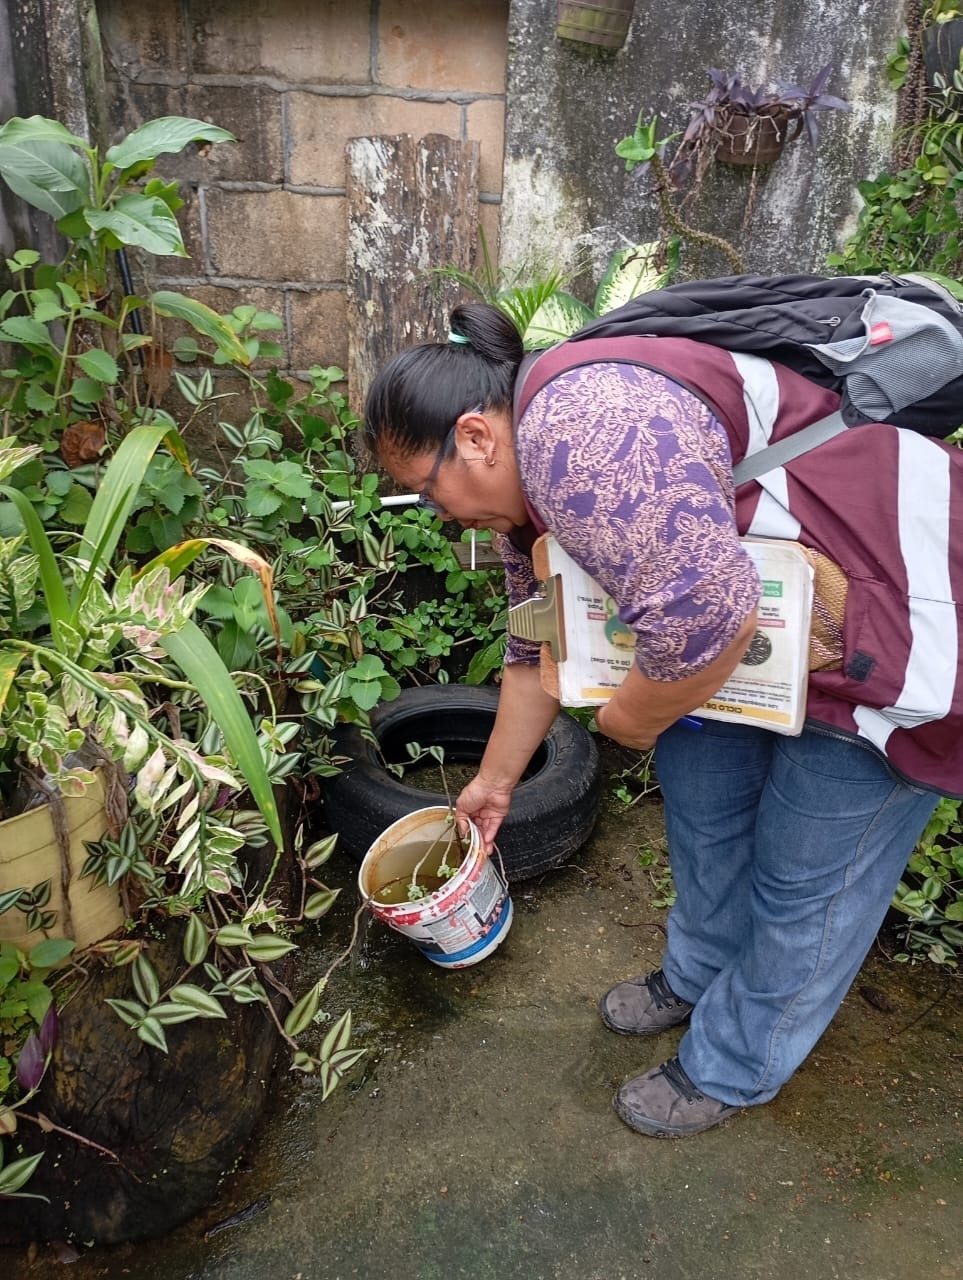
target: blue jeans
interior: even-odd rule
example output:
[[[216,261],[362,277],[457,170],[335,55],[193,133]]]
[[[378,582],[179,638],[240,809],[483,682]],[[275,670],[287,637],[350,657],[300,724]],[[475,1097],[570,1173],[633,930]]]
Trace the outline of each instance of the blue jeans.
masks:
[[[705,721],[701,730],[674,725],[658,739],[654,764],[665,802],[665,820],[677,900],[669,915],[664,971],[673,992],[696,1006],[678,1053],[685,1071],[708,1096],[733,1106],[769,1101],[806,1057],[835,1014],[873,942],[909,856],[939,797],[898,780],[871,749],[808,729],[797,739],[746,726]]]

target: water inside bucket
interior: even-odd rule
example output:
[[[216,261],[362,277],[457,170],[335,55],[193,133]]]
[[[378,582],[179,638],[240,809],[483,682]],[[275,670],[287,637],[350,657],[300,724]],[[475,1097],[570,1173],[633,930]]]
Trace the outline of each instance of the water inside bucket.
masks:
[[[389,882],[377,891],[373,896],[374,900],[383,904],[395,904],[416,901],[421,899],[410,897],[410,890],[411,880],[410,876],[404,876]],[[424,897],[429,896],[448,883],[448,877],[429,876],[419,873],[417,877],[417,886],[424,890]]]
[[[400,867],[396,860],[388,869],[383,861],[375,869],[369,891],[373,900],[381,904],[396,904],[422,900],[445,886],[464,861],[467,852],[453,827],[431,838],[409,839],[403,845],[405,867]],[[412,891],[413,882],[417,889],[424,890],[421,894]],[[450,874],[445,874],[440,870],[444,867],[450,868]],[[392,877],[378,884],[384,874]]]

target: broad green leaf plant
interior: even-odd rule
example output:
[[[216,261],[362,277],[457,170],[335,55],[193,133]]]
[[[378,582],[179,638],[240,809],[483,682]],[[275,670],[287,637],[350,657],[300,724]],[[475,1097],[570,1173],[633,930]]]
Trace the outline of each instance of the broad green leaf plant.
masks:
[[[499,272],[495,269],[485,238],[481,234],[482,264],[477,274],[449,266],[436,269],[435,276],[455,281],[474,296],[499,308],[512,320],[522,337],[526,350],[542,349],[568,337],[589,320],[621,305],[641,293],[663,287],[671,282],[679,263],[679,243],[673,238],[626,246],[613,252],[597,287],[591,309],[566,288],[585,272],[584,264],[580,264],[568,275],[559,266],[539,267],[522,265]]]
[[[99,149],[50,118],[34,116],[10,119],[0,127],[0,176],[22,200],[50,215],[71,244],[68,266],[69,283],[85,299],[100,297],[109,286],[109,253],[122,247],[137,246],[152,254],[187,256],[175,214],[183,203],[177,195],[177,184],[165,184],[161,178],[147,178],[161,153],[180,153],[190,142],[226,142],[235,140],[227,130],[193,118],[165,117],[146,122],[100,156]],[[184,307],[187,298],[171,305]]]
[[[437,682],[463,675],[473,653],[503,644],[504,591],[497,571],[460,567],[440,521],[422,508],[382,506],[378,476],[359,467],[352,439],[359,425],[340,386],[346,376],[338,366],[312,367],[304,394],[274,370],[262,376],[243,368],[253,409],[242,424],[216,420],[222,413],[209,368],[202,367],[174,371],[174,384],[193,409],[215,419],[220,466],[209,461],[197,472],[205,488],[205,508],[190,524],[208,536],[232,530],[273,565],[279,605],[278,622],[285,655],[284,678],[304,717],[303,747],[311,743],[311,772],[336,772],[324,735],[338,720],[364,721],[374,705],[397,696],[402,684]],[[277,646],[256,584],[224,557],[215,570],[221,580],[204,596],[197,610],[225,662],[233,668],[254,670],[270,680]],[[280,322],[271,314],[239,307],[228,318],[255,365],[277,353],[271,336]],[[174,344],[180,361],[198,363],[212,355],[192,337]],[[404,578],[424,571],[430,591],[414,604]],[[498,655],[473,666],[471,678],[480,681],[501,665]],[[133,529],[138,551],[151,548],[138,540],[146,525],[138,522]]]
[[[83,875],[118,888],[132,922],[129,935],[103,939],[48,980],[70,986],[92,954],[131,968],[132,990],[114,1009],[139,1040],[165,1051],[169,1026],[192,1019],[225,1017],[226,1002],[264,1004],[293,1053],[293,1068],[321,1076],[325,1096],[364,1051],[349,1048],[350,1014],[343,1017],[312,1047],[311,1033],[323,1020],[324,978],[284,1018],[268,1001],[263,968],[294,951],[293,932],[328,912],[338,896],[317,878],[335,840],[302,849],[303,831],[295,830],[292,851],[300,875],[301,897],[290,903],[273,883],[284,840],[274,789],[301,760],[301,721],[276,715],[304,669],[281,673],[282,661],[296,649],[289,614],[274,598],[290,562],[307,583],[327,548],[317,536],[293,541],[280,531],[301,529],[311,511],[331,513],[330,493],[349,500],[343,523],[360,547],[357,513],[377,510],[375,476],[357,488],[344,474],[350,457],[344,438],[326,443],[316,463],[277,458],[281,438],[245,453],[251,474],[195,475],[174,417],[158,407],[154,371],[170,360],[154,334],[159,316],[185,322],[218,363],[246,370],[254,357],[278,353],[254,331],[277,329],[278,320],[245,306],[224,317],[179,294],[163,290],[143,299],[118,289],[112,259],[123,250],[183,256],[176,186],[149,177],[156,158],[195,141],[229,142],[229,133],[201,121],[171,117],[145,124],[103,155],[53,121],[37,117],[0,125],[0,176],[23,198],[55,219],[68,247],[62,263],[43,263],[33,249],[18,249],[6,263],[12,287],[0,296],[0,348],[13,354],[0,371],[0,820],[21,776],[51,800],[87,789],[97,766],[119,778],[127,819],[90,844]],[[10,1113],[28,1103],[39,1085],[36,1037],[26,1036],[12,1073],[0,1078],[0,1133],[14,1133]],[[161,990],[149,943],[169,917],[185,919],[184,969],[169,989]],[[45,884],[4,893],[0,912],[20,912],[39,937],[57,927]],[[337,674],[354,707],[399,687],[348,647],[355,669]],[[309,442],[329,431],[313,402],[296,411],[279,379],[275,394],[283,420],[299,417]],[[207,370],[195,386],[179,374],[189,421],[218,400]],[[23,1195],[34,1166],[1,1160],[0,1195]],[[210,586],[220,576],[237,611],[233,632],[222,636],[224,609]],[[39,964],[34,947],[10,955],[20,975]],[[265,554],[236,540],[255,526],[266,532]],[[260,873],[251,872],[252,851],[270,849]],[[331,593],[317,592],[318,617]],[[364,616],[356,599],[344,612]],[[253,807],[237,804],[246,791]]]
[[[0,644],[0,767],[10,777],[21,767],[40,771],[45,783],[68,795],[81,793],[94,779],[89,768],[69,762],[89,738],[111,759],[138,773],[133,797],[151,812],[167,798],[178,775],[203,794],[214,782],[236,790],[239,784],[226,765],[214,764],[156,725],[141,686],[146,677],[162,684],[170,682],[159,660],[165,653],[204,699],[233,763],[245,781],[278,848],[283,844],[275,800],[255,729],[230,674],[206,636],[190,619],[205,588],[186,591],[176,574],[201,547],[174,548],[135,572],[127,563],[117,572],[113,557],[149,459],[165,439],[181,454],[184,441],[164,423],[135,428],[125,437],[106,470],[78,544],[59,556],[28,499],[16,488],[0,482],[0,495],[13,505],[23,522],[23,534],[0,541],[0,610],[5,611],[8,629]],[[0,481],[5,480],[38,449],[0,439]],[[35,627],[31,606],[39,593],[45,623]]]
[[[0,127],[0,178],[27,203],[53,217],[66,243],[65,257],[58,263],[44,262],[33,248],[19,248],[5,263],[10,285],[0,296],[0,343],[8,344],[15,358],[0,373],[0,422],[3,434],[19,434],[23,443],[40,443],[45,454],[21,480],[42,519],[82,527],[96,483],[93,464],[124,429],[162,417],[154,407],[153,382],[167,357],[153,336],[165,316],[182,322],[213,343],[224,358],[244,365],[250,358],[232,328],[217,313],[196,300],[165,289],[141,298],[120,289],[113,261],[130,248],[142,254],[184,257],[187,253],[175,215],[182,204],[176,183],[149,176],[159,155],[179,152],[192,141],[231,142],[228,131],[196,119],[172,117],[149,121],[103,154],[54,120],[37,116],[9,120]]]
[[[523,330],[523,341],[527,350],[542,349],[565,339],[590,320],[622,305],[640,294],[663,287],[670,282],[678,266],[679,256],[677,240],[671,239],[667,242],[653,241],[617,250],[611,257],[597,288],[592,308],[588,307],[570,293],[560,290],[545,299],[531,317]]]
[[[0,639],[0,760],[12,779],[21,768],[45,788],[76,795],[93,782],[91,763],[132,773],[130,816],[118,836],[91,843],[84,873],[107,883],[137,882],[142,912],[188,917],[183,949],[187,970],[163,991],[144,936],[107,938],[92,948],[117,965],[131,965],[133,994],[108,1002],[139,1040],[166,1052],[168,1026],[198,1018],[225,1018],[224,1001],[264,1003],[291,1049],[293,1069],[320,1076],[325,1097],[365,1051],[349,1047],[350,1013],[344,1014],[314,1050],[303,1043],[318,1020],[326,979],[316,982],[282,1022],[268,998],[260,968],[284,957],[297,946],[289,936],[296,922],[321,919],[338,898],[316,875],[336,845],[332,836],[302,851],[300,830],[294,840],[303,898],[286,911],[269,890],[283,842],[273,789],[278,762],[298,725],[263,721],[258,730],[217,650],[191,617],[206,588],[184,588],[183,572],[213,545],[257,572],[270,618],[274,618],[272,569],[259,555],[227,539],[194,538],[163,552],[138,570],[117,557],[117,544],[149,460],[162,443],[180,458],[184,441],[165,424],[136,427],[124,438],[105,472],[81,538],[59,551],[23,493],[6,483],[37,447],[0,439],[0,494],[23,520],[23,531],[0,541],[0,614],[8,631]],[[15,993],[0,1008],[0,1031],[5,1015],[17,1016],[6,1044],[22,1038],[28,1013],[39,1023],[52,1007],[41,942],[29,951],[0,947],[0,978],[17,984]],[[54,1047],[48,1029],[48,1043],[31,1030],[15,1055],[15,1072],[0,1065],[0,1136],[11,1137],[40,1085]],[[0,911],[21,910],[41,933],[57,925],[45,908],[44,885],[3,894]],[[0,1142],[0,1195],[23,1196],[39,1160],[31,1156],[4,1165]],[[240,848],[263,846],[266,835],[277,848],[270,872],[252,885],[239,862]],[[209,723],[200,743],[183,736],[182,722],[197,716],[197,703]],[[255,814],[226,805],[244,782],[259,809]],[[183,708],[161,720],[157,712],[167,704]]]
[[[21,1190],[29,1181],[42,1158],[42,1153],[7,1161],[2,1138],[15,1138],[20,1118],[28,1113],[23,1110],[34,1098],[49,1066],[59,1033],[59,1022],[53,994],[48,981],[49,975],[70,956],[75,944],[68,939],[44,939],[25,952],[9,943],[0,943],[0,1198],[18,1197],[38,1198],[35,1193]],[[19,1046],[19,1052],[12,1053],[10,1045]]]

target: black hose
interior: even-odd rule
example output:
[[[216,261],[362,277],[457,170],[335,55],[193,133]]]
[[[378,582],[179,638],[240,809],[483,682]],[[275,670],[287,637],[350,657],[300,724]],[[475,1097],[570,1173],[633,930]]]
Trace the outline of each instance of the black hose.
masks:
[[[131,297],[134,291],[126,251],[123,247],[116,251],[122,284],[126,295]],[[135,334],[143,337],[143,326],[139,308],[132,308],[129,313],[131,326]],[[144,367],[144,354],[142,348],[138,347],[136,352],[140,366]]]

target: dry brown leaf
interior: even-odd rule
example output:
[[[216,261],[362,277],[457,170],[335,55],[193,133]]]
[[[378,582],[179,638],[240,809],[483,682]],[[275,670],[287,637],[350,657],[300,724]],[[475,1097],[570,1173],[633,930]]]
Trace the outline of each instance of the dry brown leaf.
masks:
[[[99,457],[106,443],[106,433],[102,423],[91,421],[80,421],[72,424],[65,429],[61,437],[61,454],[70,469],[74,469]]]

